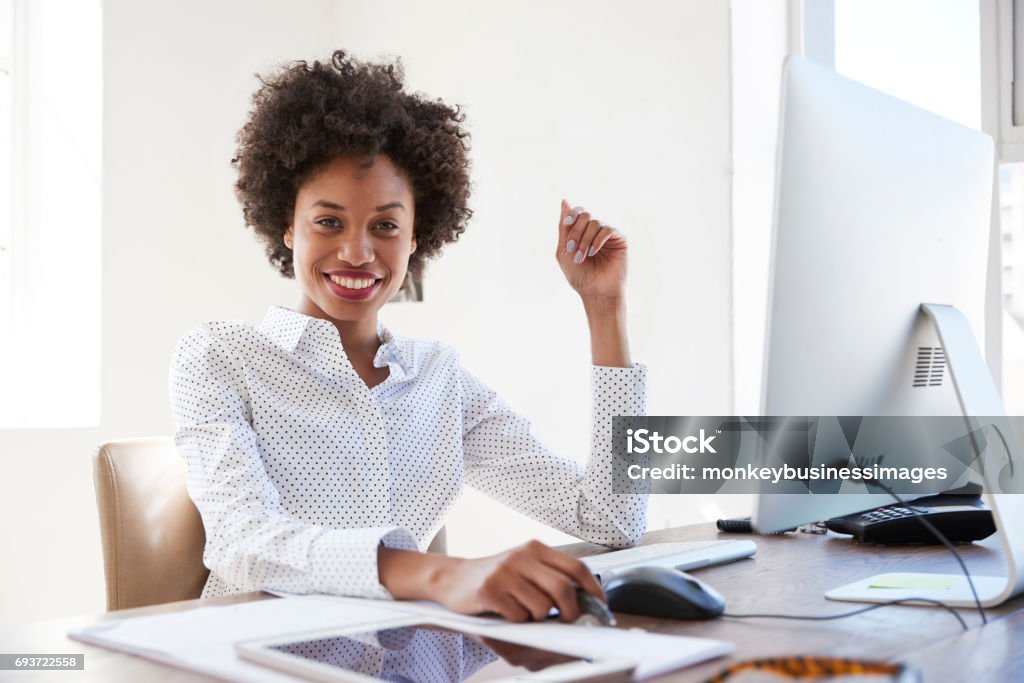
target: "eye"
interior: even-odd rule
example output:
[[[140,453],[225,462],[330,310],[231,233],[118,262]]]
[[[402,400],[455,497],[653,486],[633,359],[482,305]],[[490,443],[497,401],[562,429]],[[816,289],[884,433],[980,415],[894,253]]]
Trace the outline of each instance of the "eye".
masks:
[[[395,223],[391,221],[383,221],[379,223],[378,222],[377,227],[385,231],[389,231],[400,230],[399,226]]]
[[[340,222],[336,218],[330,217],[325,217],[314,220],[314,223],[319,226],[329,229],[335,229],[340,227]]]

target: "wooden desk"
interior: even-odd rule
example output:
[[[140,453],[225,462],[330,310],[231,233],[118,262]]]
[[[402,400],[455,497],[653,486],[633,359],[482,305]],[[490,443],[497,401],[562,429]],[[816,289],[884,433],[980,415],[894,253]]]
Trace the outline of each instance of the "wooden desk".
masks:
[[[975,610],[959,610],[972,630],[965,633],[950,613],[933,607],[895,606],[882,608],[862,615],[834,621],[744,620],[724,618],[709,622],[685,622],[620,615],[621,627],[637,626],[654,631],[715,638],[737,643],[735,657],[716,660],[657,679],[661,681],[703,681],[735,660],[786,655],[829,655],[906,661],[924,668],[925,681],[1020,681],[1024,652],[1016,645],[1024,634],[1024,600],[1019,598],[988,612],[990,625],[979,629],[980,618]],[[877,548],[857,546],[844,537],[833,535],[788,534],[784,536],[754,537],[760,547],[755,558],[695,572],[725,596],[730,613],[837,614],[858,608],[856,604],[827,601],[823,596],[827,589],[883,571],[912,571],[959,572],[957,562],[945,548]],[[243,595],[181,602],[91,616],[48,621],[0,634],[0,653],[86,653],[86,671],[36,672],[0,672],[0,680],[117,683],[156,680],[184,683],[208,682],[214,679],[67,639],[66,630],[100,620],[189,609],[197,606],[276,598],[262,592]],[[972,574],[997,574],[1003,571],[1001,551],[995,537],[961,550]],[[648,533],[642,543],[734,537],[718,533],[711,523]],[[577,555],[591,554],[599,547],[576,543],[562,549]]]

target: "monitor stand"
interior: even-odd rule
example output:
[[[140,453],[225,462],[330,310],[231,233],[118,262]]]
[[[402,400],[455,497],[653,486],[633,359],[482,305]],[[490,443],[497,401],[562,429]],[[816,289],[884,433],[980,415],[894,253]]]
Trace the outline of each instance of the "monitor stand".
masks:
[[[996,463],[981,463],[988,490],[995,492],[987,496],[1003,548],[1008,570],[1004,576],[971,576],[981,604],[985,607],[994,607],[1024,591],[1024,577],[1020,570],[1024,565],[1024,496],[1020,482],[1024,475],[1024,461],[1017,445],[998,392],[967,320],[955,307],[937,304],[922,304],[921,308],[934,323],[943,347],[969,433],[982,429],[995,429],[1001,436],[1011,462],[1010,478],[1014,479],[1010,494],[997,492],[1009,487],[1000,484]],[[826,592],[825,597],[834,600],[860,602],[881,602],[917,598],[935,599],[953,607],[972,607],[976,604],[966,577],[961,574],[904,573],[900,572],[873,576]]]

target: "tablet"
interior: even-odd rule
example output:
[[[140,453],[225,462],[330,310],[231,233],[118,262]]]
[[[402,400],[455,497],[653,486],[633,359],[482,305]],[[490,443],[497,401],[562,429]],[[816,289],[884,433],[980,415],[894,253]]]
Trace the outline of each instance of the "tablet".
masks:
[[[631,680],[635,662],[603,657],[585,657],[486,637],[486,627],[472,631],[417,616],[385,623],[342,628],[235,643],[236,653],[243,659],[312,680],[326,682],[409,681],[437,683],[492,681],[544,681],[549,683],[577,681],[609,683]]]

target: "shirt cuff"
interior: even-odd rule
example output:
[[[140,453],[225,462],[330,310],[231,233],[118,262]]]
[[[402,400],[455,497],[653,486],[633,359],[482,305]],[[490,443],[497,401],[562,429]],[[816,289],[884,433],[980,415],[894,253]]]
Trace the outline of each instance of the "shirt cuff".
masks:
[[[629,373],[635,371],[639,371],[643,373],[643,377],[646,378],[647,366],[642,363],[634,362],[628,367],[614,366],[592,365],[595,370],[605,370],[623,373]]]
[[[311,561],[317,575],[313,589],[321,593],[387,600],[394,598],[380,582],[378,568],[378,550],[381,545],[390,548],[418,551],[417,545],[410,532],[400,527],[371,527],[373,528],[334,530],[328,531],[329,537],[314,545],[311,552]]]
[[[592,392],[595,407],[594,418],[598,421],[606,420],[615,415],[646,415],[647,366],[640,363],[633,363],[631,367],[592,366],[591,380]]]

